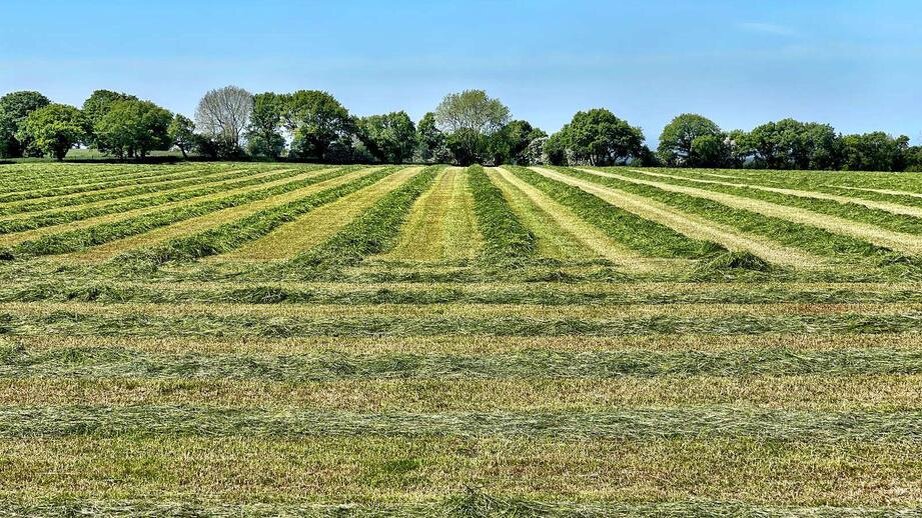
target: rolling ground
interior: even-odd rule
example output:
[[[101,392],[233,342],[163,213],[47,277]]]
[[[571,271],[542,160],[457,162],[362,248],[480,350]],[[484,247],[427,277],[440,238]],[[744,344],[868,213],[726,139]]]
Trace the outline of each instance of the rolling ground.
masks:
[[[769,515],[866,516],[918,512],[922,500],[922,177],[910,174],[534,167],[344,166],[239,163],[154,166],[23,164],[0,168],[0,515],[625,516]]]

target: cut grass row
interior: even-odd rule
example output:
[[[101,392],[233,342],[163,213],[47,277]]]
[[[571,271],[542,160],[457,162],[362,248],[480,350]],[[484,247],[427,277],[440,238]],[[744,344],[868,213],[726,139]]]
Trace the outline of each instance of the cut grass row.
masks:
[[[853,376],[916,376],[922,373],[922,354],[918,350],[896,349],[882,344],[871,348],[800,349],[781,346],[740,348],[716,351],[696,350],[659,351],[642,349],[582,350],[556,350],[535,348],[519,342],[520,349],[503,352],[482,352],[465,354],[439,351],[398,351],[344,352],[322,347],[335,342],[318,340],[313,352],[217,351],[163,351],[119,346],[111,339],[98,346],[86,345],[64,347],[59,343],[50,348],[17,345],[0,348],[0,378],[90,379],[98,378],[212,380],[247,380],[298,383],[344,380],[409,379],[423,380],[508,379],[530,381],[549,379],[594,380],[631,378],[653,378],[662,383],[674,377],[702,376],[725,377],[731,381],[714,381],[715,386],[729,386],[744,376],[821,376],[830,379],[830,384],[848,385]],[[421,340],[418,347],[439,342]],[[160,347],[158,342],[149,342],[150,347]],[[182,340],[173,340],[168,344],[182,344]]]
[[[519,263],[532,257],[537,253],[536,237],[521,222],[511,209],[499,188],[494,185],[486,171],[479,164],[467,168],[467,174],[473,198],[473,207],[479,230],[484,239],[484,246],[481,256],[482,261],[492,264],[508,264]]]
[[[820,200],[807,201],[793,196],[757,191],[746,191],[752,196],[743,196],[722,193],[715,190],[677,185],[666,182],[635,179],[628,176],[589,170],[594,175],[604,175],[624,182],[646,186],[662,191],[676,193],[715,202],[731,208],[778,220],[787,221],[803,226],[821,229],[831,234],[849,237],[883,248],[910,255],[922,254],[922,237],[906,233],[889,230],[876,226],[795,206],[799,203],[805,203],[807,207],[820,206],[824,203],[831,203]],[[759,199],[763,197],[784,197],[790,205],[784,205]],[[855,207],[848,210],[857,213],[868,210],[861,207]],[[885,213],[890,218],[897,219],[903,216]]]
[[[139,215],[125,214],[108,215],[77,222],[75,228],[54,233],[45,233],[46,228],[37,230],[33,240],[22,240],[25,236],[32,237],[29,233],[13,234],[8,243],[15,243],[8,253],[14,257],[58,254],[79,251],[100,244],[149,231],[153,229],[226,208],[238,206],[299,189],[343,174],[336,170],[328,172],[308,173],[293,180],[285,178],[267,186],[258,184],[241,189],[238,193],[226,193],[195,203],[184,200],[175,204],[141,209]]]
[[[879,259],[887,255],[888,250],[859,239],[834,233],[810,225],[792,222],[782,218],[764,215],[750,210],[732,207],[720,202],[684,193],[668,191],[654,186],[640,184],[611,177],[605,177],[573,169],[565,169],[565,176],[639,196],[672,207],[677,207],[687,213],[702,218],[706,223],[724,225],[738,233],[758,239],[775,241],[775,248],[793,247],[824,258],[842,260],[849,257],[853,260],[867,258]],[[772,259],[756,252],[765,259]]]
[[[802,209],[831,216],[830,221],[835,221],[839,218],[864,223],[895,232],[913,234],[922,233],[922,207],[914,207],[888,202],[877,201],[801,190],[767,187],[729,182],[718,182],[708,181],[702,186],[702,180],[690,180],[674,175],[665,175],[661,173],[649,173],[638,170],[627,170],[622,176],[648,181],[652,177],[659,183],[675,186],[681,186],[727,194],[736,197],[743,197],[766,201],[770,203]]]
[[[784,442],[746,438],[710,439],[590,440],[568,441],[537,438],[378,437],[341,437],[302,439],[235,437],[90,437],[38,438],[4,441],[0,452],[5,462],[0,477],[4,500],[86,498],[114,501],[166,498],[231,504],[267,502],[405,504],[439,501],[470,486],[489,492],[539,500],[573,499],[630,510],[633,502],[693,501],[688,509],[734,509],[745,504],[712,505],[701,500],[738,501],[775,508],[792,505],[825,506],[915,506],[922,502],[918,481],[922,476],[918,461],[922,448],[918,443],[845,441],[830,443],[802,441]],[[670,504],[660,503],[652,509],[670,509]]]
[[[431,166],[420,171],[408,181],[383,197],[368,210],[320,245],[297,256],[290,261],[289,267],[299,271],[300,275],[312,276],[329,272],[342,267],[358,264],[366,257],[385,252],[393,247],[400,232],[415,201],[432,186],[442,166]]]
[[[209,184],[221,181],[227,182],[241,178],[259,176],[266,176],[283,171],[279,169],[261,170],[241,169],[198,174],[193,177],[179,180],[147,184],[126,189],[120,188],[91,193],[41,200],[33,200],[8,204],[0,207],[0,215],[4,215],[3,220],[28,217],[75,206],[79,209],[103,205],[114,201],[123,202],[153,194],[172,191],[204,184]],[[301,168],[302,172],[310,168]]]
[[[325,241],[348,225],[390,192],[398,188],[422,169],[410,167],[397,172],[367,188],[354,192],[335,201],[311,211],[295,220],[280,227],[263,237],[231,252],[217,257],[219,259],[270,260],[279,259],[290,259],[306,252]]]
[[[571,209],[577,216],[600,229],[613,239],[645,255],[672,258],[698,258],[719,252],[721,248],[714,243],[691,239],[665,226],[612,205],[602,199],[574,186],[552,180],[524,167],[513,167],[508,168],[519,178],[542,191],[553,200]]]
[[[20,232],[113,214],[123,214],[129,211],[151,207],[161,208],[165,204],[216,194],[220,194],[232,190],[255,185],[259,186],[292,177],[297,173],[302,175],[304,171],[287,170],[253,175],[238,175],[244,178],[233,177],[212,182],[196,182],[190,187],[168,190],[163,193],[150,192],[155,195],[134,196],[112,203],[108,201],[99,203],[89,203],[70,210],[47,211],[39,214],[23,214],[14,219],[0,220],[0,234]]]
[[[741,407],[708,406],[693,408],[636,408],[595,412],[498,412],[410,413],[406,412],[370,413],[292,409],[282,412],[267,409],[137,405],[124,407],[61,406],[53,407],[0,407],[0,437],[15,438],[84,435],[98,437],[136,436],[279,437],[383,436],[388,437],[448,436],[461,437],[538,437],[566,441],[589,439],[616,440],[745,438],[778,441],[810,440],[812,444],[847,440],[868,441],[893,441],[922,444],[922,412],[907,411],[893,412],[867,411],[829,412],[756,409]]]
[[[731,406],[776,410],[912,412],[922,411],[922,374],[836,374],[719,376],[697,375],[629,376],[603,378],[593,377],[465,378],[457,375],[434,378],[398,378],[378,377],[317,381],[277,381],[265,378],[241,379],[188,376],[166,377],[141,377],[113,372],[107,376],[73,377],[58,376],[0,378],[0,406],[66,406],[119,407],[140,405],[153,406],[209,406],[225,408],[250,407],[280,411],[291,408],[361,412],[412,412],[417,413],[514,411],[569,412],[598,412],[631,407],[662,408],[676,407]]]
[[[216,226],[195,234],[176,238],[149,248],[126,252],[112,259],[115,263],[133,270],[137,269],[148,270],[172,261],[188,261],[226,253],[264,236],[284,224],[292,221],[318,207],[334,201],[375,183],[392,174],[397,167],[379,169],[357,179],[323,190],[295,198],[282,204],[269,206],[234,221]]]

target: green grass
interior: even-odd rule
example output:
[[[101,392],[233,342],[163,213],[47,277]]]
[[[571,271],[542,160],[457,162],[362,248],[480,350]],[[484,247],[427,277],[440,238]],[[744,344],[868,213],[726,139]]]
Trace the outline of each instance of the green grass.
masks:
[[[731,208],[713,200],[559,168],[580,181],[522,167],[451,169],[435,166],[336,167],[271,164],[152,165],[17,163],[0,166],[0,230],[9,244],[0,267],[0,516],[631,516],[912,516],[922,505],[922,332],[922,260],[811,226]],[[922,193],[922,176],[908,175],[737,171],[661,170],[667,174],[759,184],[922,207],[920,197],[848,190],[846,186]],[[610,172],[759,201],[909,233],[919,225],[906,217],[813,199],[650,176],[617,167]],[[777,250],[803,250],[819,269],[769,259],[731,246],[729,235]],[[628,213],[596,196],[588,183],[631,193]],[[256,244],[269,247],[262,259],[241,260],[234,252]],[[681,221],[643,210],[645,200],[666,205]],[[691,223],[722,229],[723,233],[696,233]],[[734,250],[688,236],[710,235]]]

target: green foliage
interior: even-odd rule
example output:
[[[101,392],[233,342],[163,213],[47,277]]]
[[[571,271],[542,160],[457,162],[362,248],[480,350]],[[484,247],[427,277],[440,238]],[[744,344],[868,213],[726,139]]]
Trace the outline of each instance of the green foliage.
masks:
[[[660,137],[658,152],[665,163],[670,166],[703,166],[699,157],[695,155],[693,143],[697,139],[703,137],[711,137],[719,140],[722,134],[719,127],[712,121],[702,116],[695,114],[683,114],[674,118],[664,129]],[[715,160],[718,164],[723,162],[722,157],[707,157]]]
[[[543,150],[539,145],[536,149],[533,145],[536,141],[543,143],[543,138],[547,137],[546,133],[538,128],[534,128],[526,120],[516,120],[507,124],[487,138],[487,145],[489,157],[494,165],[508,164],[527,165],[540,162]]]
[[[404,111],[358,118],[355,123],[357,137],[378,162],[399,164],[411,159],[417,146],[417,130],[409,116]]]
[[[497,99],[491,98],[483,90],[466,90],[459,93],[453,93],[446,96],[436,109],[434,116],[437,127],[448,134],[446,143],[459,165],[469,165],[482,160],[489,151],[490,137],[501,130],[508,123],[510,116],[508,108]]]
[[[276,159],[281,156],[286,144],[284,137],[280,132],[282,125],[282,115],[286,108],[284,96],[270,92],[254,95],[252,113],[250,117],[250,125],[247,132],[248,150],[252,156]]]
[[[755,166],[773,169],[836,169],[841,162],[841,141],[831,126],[817,123],[803,123],[790,118],[776,122],[770,122],[757,127],[747,134],[741,135],[740,146],[750,151]]]
[[[82,110],[90,124],[94,126],[106,115],[115,103],[123,101],[138,100],[135,96],[123,93],[106,90],[95,90],[84,102]]]
[[[463,166],[467,166],[482,161],[488,150],[488,137],[470,128],[461,128],[449,134],[446,140],[446,145],[451,152],[456,163]]]
[[[418,147],[417,156],[419,161],[427,163],[442,163],[450,161],[451,157],[450,151],[446,144],[446,136],[437,126],[434,112],[427,112],[417,125],[417,134],[416,139],[418,143]]]
[[[17,136],[21,126],[29,114],[50,104],[48,98],[38,92],[30,91],[20,91],[7,94],[0,98],[0,158],[17,158],[23,156],[29,145],[29,141],[21,141]]]
[[[134,157],[144,158],[151,150],[167,150],[171,144],[168,130],[173,120],[173,114],[149,101],[125,100],[114,102],[103,116],[95,122],[94,131],[97,146],[100,151],[112,154],[119,158]]]
[[[195,124],[191,119],[180,114],[176,114],[171,121],[167,129],[167,135],[170,142],[180,150],[184,158],[187,158],[188,151],[192,149],[195,143]]]
[[[493,265],[503,265],[519,263],[535,255],[537,249],[535,236],[520,221],[512,211],[500,190],[494,185],[489,176],[481,166],[475,165],[468,168],[467,172],[474,201],[474,211],[477,218],[478,227],[484,238],[483,261]]]
[[[903,171],[907,165],[907,155],[909,148],[909,137],[902,136],[895,138],[883,132],[873,132],[859,135],[848,135],[842,138],[844,149],[844,169],[859,171]]]
[[[644,137],[640,128],[633,127],[606,109],[593,109],[586,112],[578,112],[568,124],[559,132],[559,136],[554,141],[550,152],[558,154],[560,145],[565,149],[566,163],[575,164],[584,163],[595,166],[614,165],[642,155]],[[564,162],[556,156],[550,160],[551,163]]]
[[[689,158],[689,164],[698,167],[708,167],[712,168],[723,167],[728,163],[730,151],[729,147],[725,141],[725,137],[721,135],[702,135],[695,138],[692,142]]]
[[[300,158],[307,158],[323,161],[328,159],[327,154],[334,142],[344,142],[353,129],[352,120],[348,112],[333,96],[326,92],[313,90],[302,90],[283,96],[283,119],[287,129],[293,133],[292,153]]]
[[[79,110],[70,106],[59,104],[50,104],[31,113],[20,126],[17,138],[20,142],[28,140],[30,148],[52,156],[59,161],[63,160],[69,150],[76,144],[86,140],[89,134],[87,121]]]

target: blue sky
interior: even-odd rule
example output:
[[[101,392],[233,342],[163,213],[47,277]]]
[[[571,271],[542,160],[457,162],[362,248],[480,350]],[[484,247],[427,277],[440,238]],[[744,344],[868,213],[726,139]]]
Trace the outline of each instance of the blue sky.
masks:
[[[778,0],[753,2],[722,0],[538,0],[528,1],[346,0],[317,2],[287,0],[33,1],[5,0],[0,25],[0,91],[38,89],[56,101],[79,105],[97,87],[125,91],[191,116],[203,91],[233,83],[255,92],[321,88],[332,93],[357,115],[406,109],[415,120],[434,107],[445,93],[476,87],[502,99],[514,114],[553,133],[579,109],[606,107],[643,129],[650,143],[655,141],[664,124],[681,112],[698,112],[713,119],[724,129],[744,128],[786,117],[831,123],[842,132],[885,131],[905,134],[922,144],[922,8],[917,1]]]

